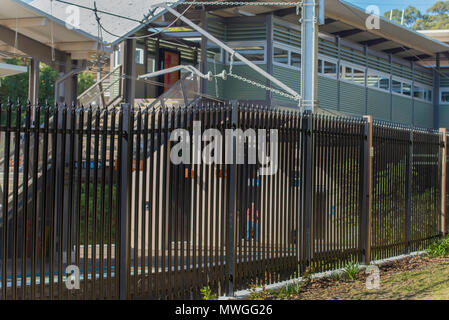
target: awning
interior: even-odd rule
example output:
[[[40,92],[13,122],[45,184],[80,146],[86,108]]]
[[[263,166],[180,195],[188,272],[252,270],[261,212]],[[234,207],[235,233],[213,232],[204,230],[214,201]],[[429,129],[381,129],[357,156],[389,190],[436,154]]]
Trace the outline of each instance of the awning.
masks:
[[[25,66],[11,65],[13,64],[0,63],[0,77],[3,77],[15,75],[27,72],[27,67]]]
[[[0,0],[0,52],[18,53],[30,57],[36,57],[43,61],[47,62],[52,59],[51,47],[53,42],[55,50],[56,60],[64,62],[66,54],[70,54],[72,60],[82,60],[87,59],[96,53],[98,45],[97,43],[98,39],[94,36],[81,30],[67,28],[65,19],[59,19],[47,13],[19,0]],[[110,48],[106,48],[105,52],[111,52]],[[46,0],[47,4],[51,2]],[[18,37],[16,42],[16,33]]]

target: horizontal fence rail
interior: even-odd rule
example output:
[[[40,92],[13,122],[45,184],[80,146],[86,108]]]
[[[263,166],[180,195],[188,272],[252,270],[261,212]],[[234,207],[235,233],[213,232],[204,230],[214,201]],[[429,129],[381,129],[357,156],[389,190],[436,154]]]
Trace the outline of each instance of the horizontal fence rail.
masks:
[[[114,109],[58,106],[24,106],[9,103],[0,105],[0,299],[199,299],[202,287],[208,286],[219,295],[232,295],[234,291],[255,285],[270,284],[309,273],[337,269],[351,262],[365,262],[423,249],[445,233],[442,208],[446,209],[449,186],[442,169],[447,155],[442,133],[362,118],[346,118],[278,111],[261,106],[234,104],[210,104],[171,108],[129,108],[126,104]]]

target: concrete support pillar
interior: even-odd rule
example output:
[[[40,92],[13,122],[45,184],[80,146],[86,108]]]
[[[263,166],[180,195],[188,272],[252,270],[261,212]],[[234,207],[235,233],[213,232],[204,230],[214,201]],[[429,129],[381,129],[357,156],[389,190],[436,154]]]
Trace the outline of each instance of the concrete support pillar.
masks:
[[[30,62],[29,77],[28,99],[31,103],[31,104],[35,105],[38,104],[39,88],[40,81],[40,77],[39,60],[35,58],[32,58]]]
[[[130,106],[134,106],[135,93],[136,77],[135,52],[136,53],[136,39],[127,39],[120,44],[120,61],[123,67],[123,73],[125,77],[123,84],[123,91],[124,102],[129,104]]]

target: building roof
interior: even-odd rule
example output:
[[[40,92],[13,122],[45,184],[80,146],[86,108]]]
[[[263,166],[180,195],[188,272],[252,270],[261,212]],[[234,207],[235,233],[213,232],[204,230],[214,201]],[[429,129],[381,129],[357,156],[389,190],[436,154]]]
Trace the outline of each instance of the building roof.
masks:
[[[398,57],[416,61],[432,58],[438,53],[449,51],[449,46],[437,40],[398,24],[383,17],[380,17],[380,29],[367,29],[366,22],[370,15],[362,9],[342,0],[325,0],[325,24],[320,26],[320,32],[331,34],[362,45],[367,45],[374,50],[392,54]],[[232,17],[239,16],[239,10],[253,14],[270,13],[292,23],[299,25],[295,7],[255,6],[240,6],[238,11],[235,7],[220,8],[215,10],[212,5],[210,7],[214,14],[223,17]]]
[[[92,35],[81,30],[75,30],[67,28],[64,20],[59,19],[20,0],[0,0],[0,52],[18,54],[30,57],[35,57],[47,63],[52,62],[52,52],[51,47],[53,42],[55,51],[55,56],[57,61],[65,61],[65,54],[69,54],[73,60],[83,60],[96,53],[98,45],[97,38]],[[111,52],[107,47],[104,51]]]
[[[449,30],[418,30],[418,32],[427,36],[435,39],[441,42],[449,43]]]
[[[16,75],[18,74],[27,72],[27,68],[26,66],[12,65],[13,64],[0,63],[0,77],[2,77]]]
[[[141,22],[149,12],[153,4],[161,3],[161,0],[125,0],[121,1],[101,0],[68,0],[66,1],[72,3],[89,8],[94,8],[94,1],[98,10],[104,11],[129,18],[130,19],[122,18],[99,12],[98,15],[101,24],[106,31],[102,31],[102,38],[105,43],[109,45],[115,45],[121,42],[124,38],[133,34],[145,27]],[[48,14],[53,13],[53,16],[62,21],[65,21],[68,15],[66,11],[69,5],[54,0],[52,9],[50,0],[34,0],[29,5]],[[95,13],[91,10],[83,8],[79,8],[80,15],[82,19],[78,30],[90,35],[91,37],[98,38],[98,24],[96,20]],[[153,13],[155,17],[165,9],[159,8]]]

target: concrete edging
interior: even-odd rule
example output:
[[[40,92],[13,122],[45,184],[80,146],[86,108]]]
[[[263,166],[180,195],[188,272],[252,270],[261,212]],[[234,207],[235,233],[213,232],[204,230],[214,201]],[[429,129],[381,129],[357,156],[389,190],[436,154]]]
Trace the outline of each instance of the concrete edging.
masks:
[[[408,257],[414,257],[412,256],[422,255],[426,254],[426,251],[417,251],[411,253],[388,258],[379,260],[372,261],[371,265],[383,266],[395,261],[399,261]],[[235,292],[233,297],[226,296],[222,296],[217,299],[219,300],[243,300],[248,299],[251,293],[248,289]],[[273,290],[280,289],[285,286],[292,283],[298,282],[302,282],[304,278],[300,277],[298,278],[292,279],[268,285],[265,288],[268,290]],[[344,273],[344,268],[339,269],[333,270],[320,273],[313,274],[311,279],[316,279],[329,277],[335,273]],[[366,270],[367,265],[365,264],[360,264],[360,271]],[[256,288],[256,292],[262,291],[262,288]]]

